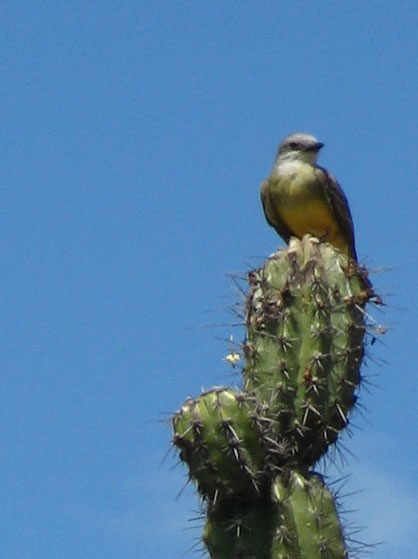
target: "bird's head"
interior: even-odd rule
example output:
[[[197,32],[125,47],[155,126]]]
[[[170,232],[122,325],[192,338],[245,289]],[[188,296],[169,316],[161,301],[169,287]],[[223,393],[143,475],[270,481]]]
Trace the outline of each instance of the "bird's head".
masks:
[[[323,147],[323,143],[318,141],[315,137],[307,133],[297,132],[288,136],[280,143],[276,159],[279,163],[295,161],[302,161],[315,165],[319,150]]]

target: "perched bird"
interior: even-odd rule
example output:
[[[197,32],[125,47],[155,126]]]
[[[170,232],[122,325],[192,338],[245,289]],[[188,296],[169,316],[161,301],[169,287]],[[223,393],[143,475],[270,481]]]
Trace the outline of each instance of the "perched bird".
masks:
[[[324,144],[320,142],[314,137],[306,133],[293,133],[284,139],[280,144],[271,174],[261,185],[261,198],[265,216],[268,222],[287,243],[292,235],[300,238],[306,234],[311,234],[332,244],[348,257],[357,261],[355,246],[353,222],[347,200],[336,179],[325,169],[316,164],[318,153]]]

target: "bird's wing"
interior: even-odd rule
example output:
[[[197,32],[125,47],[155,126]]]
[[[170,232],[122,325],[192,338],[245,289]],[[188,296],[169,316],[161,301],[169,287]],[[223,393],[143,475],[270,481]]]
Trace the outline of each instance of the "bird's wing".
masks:
[[[352,218],[347,199],[343,191],[338,182],[333,175],[320,166],[315,166],[315,173],[323,189],[324,194],[331,208],[344,236],[346,239],[352,252],[354,259],[357,260],[354,236],[354,227]]]
[[[261,200],[265,216],[267,221],[277,232],[286,242],[289,242],[290,237],[294,234],[289,228],[286,223],[282,220],[271,201],[270,196],[269,179],[267,179],[262,182],[260,190],[261,196]]]

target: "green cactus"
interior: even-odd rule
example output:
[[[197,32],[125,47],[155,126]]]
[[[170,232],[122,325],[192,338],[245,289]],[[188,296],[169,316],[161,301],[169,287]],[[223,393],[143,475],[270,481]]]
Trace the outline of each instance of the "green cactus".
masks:
[[[239,505],[219,500],[209,507],[204,532],[204,542],[213,559],[333,559],[347,559],[347,548],[337,512],[335,498],[325,485],[321,476],[312,473],[306,474],[296,471],[286,471],[274,479],[269,493],[261,495],[250,503]]]
[[[271,436],[277,441],[280,452],[276,452],[277,465],[311,465],[322,456],[330,444],[334,443],[340,430],[347,425],[349,412],[356,400],[355,391],[360,381],[360,367],[363,354],[363,339],[365,331],[364,304],[374,294],[363,269],[348,263],[345,257],[328,244],[318,242],[311,237],[305,237],[302,241],[294,240],[288,250],[280,251],[267,260],[263,267],[250,274],[250,290],[247,306],[247,338],[245,346],[246,364],[243,372],[246,392],[255,395],[261,406],[260,412],[271,419]]]
[[[237,393],[230,389],[216,388],[201,394],[200,398],[187,400],[173,418],[174,442],[180,450],[180,458],[188,464],[191,478],[196,482],[199,491],[204,498],[215,500],[220,494],[224,497],[231,494],[244,500],[258,493],[264,477],[265,459],[265,444],[263,440],[263,432],[257,422],[254,403],[251,398],[241,393]]]
[[[321,243],[314,237],[306,236],[302,240],[292,239],[288,249],[279,251],[268,259],[262,267],[249,274],[250,287],[246,308],[246,339],[244,344],[243,391],[238,392],[228,388],[215,388],[187,401],[173,418],[174,441],[202,498],[207,515],[203,539],[212,559],[347,559],[347,548],[337,513],[334,498],[312,466],[337,439],[339,433],[348,423],[348,415],[356,400],[356,390],[361,380],[360,367],[364,352],[365,318],[364,308],[369,299],[376,299],[365,270],[327,243]]]

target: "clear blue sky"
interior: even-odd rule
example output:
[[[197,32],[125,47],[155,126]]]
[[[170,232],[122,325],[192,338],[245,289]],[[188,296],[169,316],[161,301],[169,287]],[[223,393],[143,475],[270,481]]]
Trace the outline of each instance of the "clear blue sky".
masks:
[[[265,224],[259,201],[259,183],[269,173],[279,139],[296,129],[311,132],[327,144],[319,161],[335,173],[347,194],[355,220],[358,257],[377,273],[371,276],[388,306],[375,318],[391,327],[383,342],[374,345],[365,371],[376,385],[361,393],[365,416],[355,415],[353,438],[344,440],[351,453],[341,473],[351,474],[347,491],[363,490],[345,499],[346,508],[358,509],[349,519],[365,527],[359,539],[387,542],[372,552],[374,559],[416,558],[418,484],[416,348],[417,333],[418,9],[416,1],[318,1],[212,2],[107,0],[73,1],[4,0],[0,9],[1,141],[0,247],[1,343],[0,435],[1,447],[0,519],[2,557],[9,559],[124,559],[193,557],[189,550],[201,533],[192,521],[198,502],[189,486],[176,501],[187,474],[170,453],[170,426],[163,422],[190,396],[212,386],[238,382],[222,359],[229,347],[222,339],[243,337],[226,308],[239,300],[227,272],[244,272],[278,247],[279,237]]]

